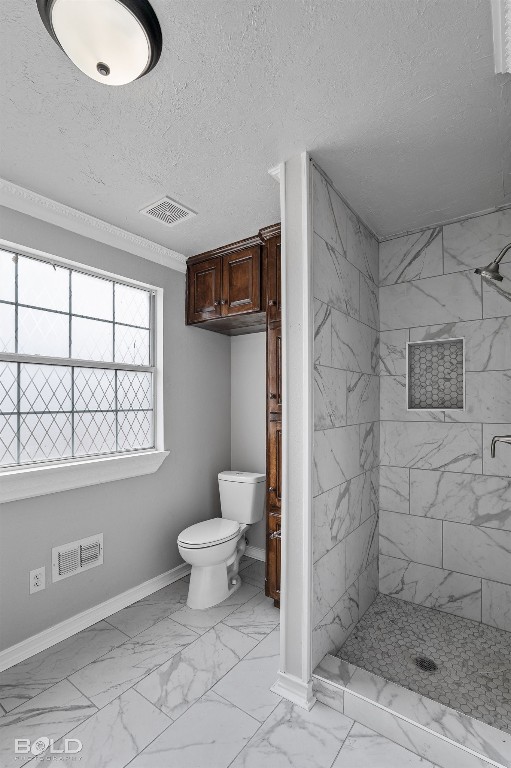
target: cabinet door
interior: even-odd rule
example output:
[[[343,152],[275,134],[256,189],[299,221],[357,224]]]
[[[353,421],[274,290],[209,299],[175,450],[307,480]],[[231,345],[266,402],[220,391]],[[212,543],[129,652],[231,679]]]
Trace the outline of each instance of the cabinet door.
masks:
[[[188,265],[188,314],[187,323],[192,324],[221,316],[221,295],[222,263],[221,258],[214,258],[206,261]]]
[[[223,269],[222,296],[222,316],[228,316],[257,311],[261,309],[260,283],[261,261],[261,247],[257,245],[222,257]]]
[[[267,542],[266,575],[265,592],[266,596],[274,599],[278,604],[280,601],[281,551],[281,540],[280,536],[281,526],[281,517],[279,511],[275,510],[270,510],[268,514],[267,531]]]
[[[281,506],[282,466],[282,423],[280,419],[275,420],[270,417],[268,424],[267,468],[268,487],[267,488],[267,507],[280,510]]]
[[[267,329],[267,384],[268,412],[272,414],[282,414],[282,337],[281,322],[269,323]]]
[[[281,241],[280,235],[269,240],[267,246],[267,317],[269,322],[276,321],[280,321],[281,317]]]

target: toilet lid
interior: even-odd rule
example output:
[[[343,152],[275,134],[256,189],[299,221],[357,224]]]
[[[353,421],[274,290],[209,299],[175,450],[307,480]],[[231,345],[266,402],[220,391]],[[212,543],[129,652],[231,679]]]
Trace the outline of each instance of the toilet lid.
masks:
[[[178,537],[178,543],[182,544],[188,547],[200,547],[209,546],[227,541],[233,538],[239,533],[240,527],[238,522],[222,518],[214,518],[193,525],[185,529]]]

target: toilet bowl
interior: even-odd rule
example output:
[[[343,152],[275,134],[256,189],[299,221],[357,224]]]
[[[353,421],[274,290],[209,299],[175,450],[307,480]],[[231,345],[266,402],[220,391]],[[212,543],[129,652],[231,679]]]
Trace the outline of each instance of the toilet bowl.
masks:
[[[203,609],[219,604],[240,587],[239,563],[246,547],[246,534],[250,525],[262,519],[263,515],[266,475],[243,472],[226,471],[218,475],[222,517],[206,520],[186,528],[178,537],[178,547],[181,557],[192,566],[187,604],[190,608]]]

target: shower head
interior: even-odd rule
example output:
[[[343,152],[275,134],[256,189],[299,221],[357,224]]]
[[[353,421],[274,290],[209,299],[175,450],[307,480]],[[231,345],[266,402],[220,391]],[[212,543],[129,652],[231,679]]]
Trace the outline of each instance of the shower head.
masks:
[[[499,263],[495,261],[483,268],[476,268],[475,273],[487,278],[491,279],[502,282],[503,278],[499,271]]]
[[[503,278],[499,270],[499,265],[502,260],[504,256],[511,248],[511,242],[502,249],[497,258],[484,268],[476,268],[475,273],[480,275],[486,278],[492,279],[500,282]]]

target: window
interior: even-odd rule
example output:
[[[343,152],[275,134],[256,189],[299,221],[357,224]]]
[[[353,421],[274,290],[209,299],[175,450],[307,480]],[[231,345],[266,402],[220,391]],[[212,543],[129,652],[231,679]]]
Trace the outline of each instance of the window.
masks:
[[[0,254],[0,468],[73,458],[99,456],[154,448],[154,292],[67,266],[1,249]]]

